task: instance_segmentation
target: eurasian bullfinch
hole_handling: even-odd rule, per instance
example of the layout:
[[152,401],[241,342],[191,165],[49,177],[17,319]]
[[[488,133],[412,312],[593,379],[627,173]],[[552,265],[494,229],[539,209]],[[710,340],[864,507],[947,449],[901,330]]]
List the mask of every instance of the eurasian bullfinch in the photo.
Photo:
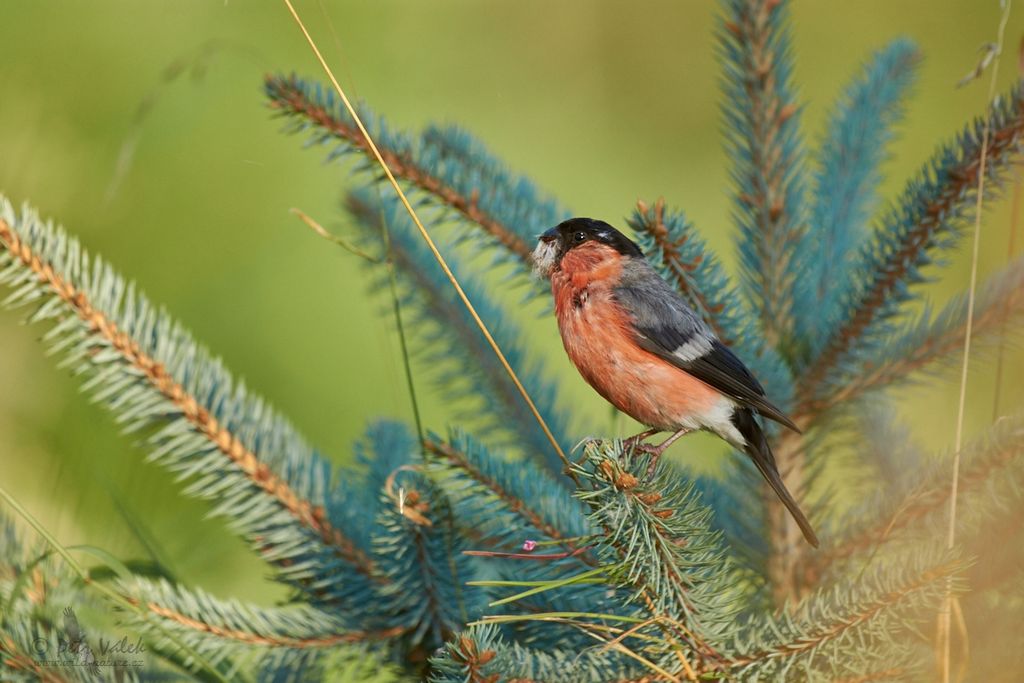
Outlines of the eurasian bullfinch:
[[[784,485],[767,440],[757,420],[758,413],[798,432],[795,424],[767,399],[761,384],[668,283],[648,263],[638,245],[605,222],[587,218],[571,218],[542,234],[532,256],[538,273],[550,279],[558,325],[566,352],[585,380],[611,404],[651,428],[627,440],[627,448],[639,448],[657,457],[678,438],[693,430],[708,430],[748,454],[800,527],[807,541],[817,548],[819,542],[811,526]],[[640,443],[657,432],[672,432],[670,436],[658,446]]]

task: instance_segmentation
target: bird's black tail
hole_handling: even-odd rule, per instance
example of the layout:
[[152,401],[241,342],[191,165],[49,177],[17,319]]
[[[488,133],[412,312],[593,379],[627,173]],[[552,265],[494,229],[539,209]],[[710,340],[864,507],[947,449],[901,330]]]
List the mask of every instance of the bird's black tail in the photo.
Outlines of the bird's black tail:
[[731,420],[747,443],[742,448],[750,457],[758,469],[796,521],[807,541],[814,547],[819,547],[819,541],[812,527],[787,489],[781,478],[773,455],[766,438],[751,409],[737,406]]

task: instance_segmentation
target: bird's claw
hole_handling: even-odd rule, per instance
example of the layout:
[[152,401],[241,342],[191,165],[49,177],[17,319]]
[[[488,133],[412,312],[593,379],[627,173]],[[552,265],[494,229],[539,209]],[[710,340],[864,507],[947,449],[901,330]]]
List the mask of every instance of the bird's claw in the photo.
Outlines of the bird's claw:
[[657,429],[651,428],[627,438],[622,441],[622,448],[623,452],[629,451],[632,452],[638,450],[642,452],[647,452],[646,449],[652,447],[648,444],[644,443],[645,439],[657,433]]

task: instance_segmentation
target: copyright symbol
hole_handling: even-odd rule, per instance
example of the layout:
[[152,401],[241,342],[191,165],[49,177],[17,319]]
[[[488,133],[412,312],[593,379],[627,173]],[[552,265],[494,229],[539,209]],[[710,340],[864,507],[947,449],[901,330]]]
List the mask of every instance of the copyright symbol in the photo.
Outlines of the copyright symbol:
[[33,648],[36,653],[41,656],[46,654],[49,648],[49,642],[47,638],[43,637],[38,637],[33,640]]

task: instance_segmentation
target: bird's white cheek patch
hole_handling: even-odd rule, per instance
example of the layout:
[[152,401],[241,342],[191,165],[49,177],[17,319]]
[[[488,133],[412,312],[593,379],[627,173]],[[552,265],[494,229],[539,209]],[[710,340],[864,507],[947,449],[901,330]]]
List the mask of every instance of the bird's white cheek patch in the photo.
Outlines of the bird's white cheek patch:
[[543,279],[549,279],[554,268],[557,254],[557,246],[552,242],[539,241],[537,246],[532,253],[532,258],[534,265],[534,274]]

